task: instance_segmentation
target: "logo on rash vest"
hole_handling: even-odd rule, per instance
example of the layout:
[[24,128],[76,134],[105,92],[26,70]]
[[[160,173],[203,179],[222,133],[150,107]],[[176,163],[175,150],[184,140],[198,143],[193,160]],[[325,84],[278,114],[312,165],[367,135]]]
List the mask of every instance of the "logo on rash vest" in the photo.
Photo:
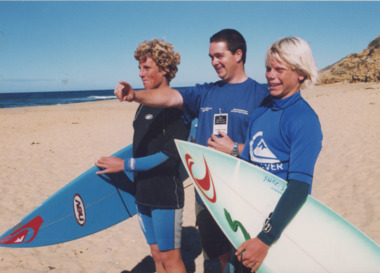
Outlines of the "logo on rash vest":
[[264,139],[263,132],[260,131],[254,135],[252,139],[249,144],[250,144],[250,160],[255,164],[268,171],[273,172],[280,172],[284,170],[283,164],[270,149],[266,143]]
[[278,163],[280,162],[275,155],[274,155],[265,142],[263,136],[263,132],[259,132],[255,134],[250,142],[250,152],[251,160],[256,162],[263,163]]
[[[190,155],[186,153],[185,157],[186,163],[190,172],[191,176],[204,196],[211,202],[214,203],[216,202],[216,193],[214,184],[206,161],[204,157],[204,159],[206,172],[204,178],[200,179],[198,179],[194,177],[192,167],[194,164]],[[206,193],[206,192],[210,192],[211,190],[211,195]]]
[[[43,222],[43,218],[42,220],[41,216],[37,216],[34,218],[26,224],[24,226],[23,223],[22,222],[12,229],[16,229],[14,232],[0,241],[0,244],[6,245],[13,244],[30,243],[37,235],[41,225]],[[23,225],[22,227],[18,228],[16,228],[20,225]],[[28,236],[29,234],[30,232],[33,236]],[[32,237],[31,238],[27,240],[28,237]]]
[[153,115],[151,114],[147,114],[145,117],[146,120],[150,120],[153,119]]
[[73,201],[73,205],[75,217],[77,222],[80,226],[82,226],[84,225],[86,221],[85,208],[83,201],[79,194],[76,194],[74,197]]

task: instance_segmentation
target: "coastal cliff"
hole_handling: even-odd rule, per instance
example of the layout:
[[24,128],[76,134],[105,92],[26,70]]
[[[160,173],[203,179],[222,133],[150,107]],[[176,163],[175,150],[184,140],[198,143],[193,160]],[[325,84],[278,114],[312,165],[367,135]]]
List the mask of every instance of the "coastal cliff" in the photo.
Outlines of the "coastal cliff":
[[320,84],[328,84],[340,82],[354,83],[359,82],[380,82],[380,34],[376,39],[371,42],[365,50],[359,53],[351,54],[337,62],[319,71],[320,77]]

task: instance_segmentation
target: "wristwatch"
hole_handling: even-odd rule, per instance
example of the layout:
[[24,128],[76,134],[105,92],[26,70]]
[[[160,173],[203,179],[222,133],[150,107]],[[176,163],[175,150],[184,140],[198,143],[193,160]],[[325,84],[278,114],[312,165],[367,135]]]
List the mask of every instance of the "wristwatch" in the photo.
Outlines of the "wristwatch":
[[237,157],[239,154],[238,146],[238,142],[235,142],[233,148],[234,149],[232,149],[230,154],[235,157]]

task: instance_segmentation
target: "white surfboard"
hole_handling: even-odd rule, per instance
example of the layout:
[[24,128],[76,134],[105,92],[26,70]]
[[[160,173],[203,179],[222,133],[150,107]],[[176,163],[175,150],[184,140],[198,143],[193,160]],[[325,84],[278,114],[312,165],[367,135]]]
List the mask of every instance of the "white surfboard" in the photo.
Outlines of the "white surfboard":
[[[249,238],[254,238],[261,230],[266,219],[273,210],[279,199],[287,186],[287,182],[270,173],[247,162],[217,151],[192,143],[176,140],[176,144],[186,169],[202,199],[221,228],[234,246],[236,248]],[[284,230],[280,239],[271,246],[268,255],[257,272],[264,273],[270,272],[291,273],[336,272],[345,273],[356,272],[370,273],[380,272],[380,248],[376,243],[346,220],[324,205],[309,195],[306,202],[294,218]]]

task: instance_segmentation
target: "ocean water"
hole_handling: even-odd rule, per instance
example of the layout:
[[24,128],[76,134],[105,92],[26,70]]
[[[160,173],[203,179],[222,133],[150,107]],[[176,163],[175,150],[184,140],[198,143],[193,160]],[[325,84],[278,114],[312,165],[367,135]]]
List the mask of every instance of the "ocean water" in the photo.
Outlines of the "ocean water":
[[43,92],[36,92],[14,93],[0,93],[0,108],[25,107],[30,106],[53,105],[65,104],[82,102],[97,101],[102,100],[117,99],[112,90],[97,90],[95,91],[65,91]]
[[[0,93],[0,108],[27,107],[31,106],[54,105],[85,102],[116,99],[116,97],[113,92],[113,88],[108,90],[82,91],[64,91],[42,92],[9,93]],[[189,87],[173,87],[176,89],[181,90]]]

